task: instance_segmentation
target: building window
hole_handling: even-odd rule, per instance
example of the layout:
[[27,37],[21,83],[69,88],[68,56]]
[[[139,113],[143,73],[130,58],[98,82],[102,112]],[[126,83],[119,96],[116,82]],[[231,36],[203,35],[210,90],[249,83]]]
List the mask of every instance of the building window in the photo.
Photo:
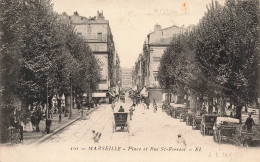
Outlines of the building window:
[[153,57],[153,61],[156,62],[160,62],[160,57]]
[[97,39],[101,41],[102,39],[102,33],[100,32],[101,33],[97,33]]
[[80,37],[82,37],[82,33],[79,32],[76,34]]
[[88,33],[91,33],[91,27],[92,26],[88,25],[87,30]]

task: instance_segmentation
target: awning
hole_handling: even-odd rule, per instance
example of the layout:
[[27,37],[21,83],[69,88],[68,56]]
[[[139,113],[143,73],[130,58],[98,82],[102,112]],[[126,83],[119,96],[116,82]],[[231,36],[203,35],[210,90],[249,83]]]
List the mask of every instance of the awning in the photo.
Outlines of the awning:
[[106,97],[106,93],[94,93],[93,92],[92,97]]

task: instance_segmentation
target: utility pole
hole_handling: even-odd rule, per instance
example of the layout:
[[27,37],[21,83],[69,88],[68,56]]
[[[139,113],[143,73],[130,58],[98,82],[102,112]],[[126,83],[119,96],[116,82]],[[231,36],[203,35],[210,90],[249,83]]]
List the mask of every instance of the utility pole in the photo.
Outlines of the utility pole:
[[49,109],[48,102],[48,75],[47,78],[47,96],[46,109],[46,121],[48,118],[48,107]]
[[72,79],[70,76],[70,88],[71,92],[70,97],[70,110],[69,119],[73,118],[72,117],[72,101],[73,103],[72,98]]

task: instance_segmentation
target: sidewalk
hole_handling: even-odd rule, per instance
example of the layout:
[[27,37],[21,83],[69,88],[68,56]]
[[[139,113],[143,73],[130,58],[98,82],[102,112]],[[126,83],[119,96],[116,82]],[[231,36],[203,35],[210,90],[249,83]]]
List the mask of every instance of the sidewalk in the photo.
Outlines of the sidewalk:
[[[22,144],[26,145],[40,143],[47,139],[53,135],[57,133],[66,127],[70,125],[79,119],[80,119],[81,115],[81,113],[77,110],[79,109],[72,109],[72,116],[70,120],[69,117],[69,113],[67,117],[64,117],[64,114],[62,114],[62,118],[60,124],[59,121],[59,115],[57,114],[53,114],[52,122],[51,127],[51,131],[48,135],[45,131],[45,124],[46,120],[42,119],[39,125],[40,131],[41,132],[32,131],[34,132],[24,132],[23,135],[23,140]],[[90,113],[100,107],[100,105],[96,106],[98,107],[92,108],[90,109],[89,113]],[[87,107],[84,111],[84,113],[85,115],[88,111]],[[9,143],[5,143],[7,144],[2,144],[6,146],[12,145]]]

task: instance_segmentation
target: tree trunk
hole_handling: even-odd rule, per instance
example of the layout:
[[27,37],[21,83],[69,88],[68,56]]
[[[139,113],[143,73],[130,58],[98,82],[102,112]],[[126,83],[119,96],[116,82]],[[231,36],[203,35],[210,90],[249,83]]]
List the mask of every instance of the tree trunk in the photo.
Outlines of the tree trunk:
[[191,112],[197,113],[196,112],[197,99],[196,96],[193,94],[191,94],[190,97],[190,106]]
[[189,96],[189,94],[187,94],[186,97],[186,104],[189,108],[190,106],[190,101],[188,100]]
[[[199,111],[201,111],[203,102],[203,97],[199,97],[199,99],[196,106],[196,112]],[[197,96],[196,99],[197,101]]]
[[222,96],[219,100],[219,104],[220,108],[219,106],[220,116],[224,116],[225,114],[225,110],[226,102],[224,98]]
[[213,98],[214,97],[210,96],[208,98],[208,113],[211,114],[213,113]]
[[90,105],[91,107],[90,102],[90,93],[88,92],[87,96],[88,94],[87,98],[88,96],[88,110],[90,110]]

